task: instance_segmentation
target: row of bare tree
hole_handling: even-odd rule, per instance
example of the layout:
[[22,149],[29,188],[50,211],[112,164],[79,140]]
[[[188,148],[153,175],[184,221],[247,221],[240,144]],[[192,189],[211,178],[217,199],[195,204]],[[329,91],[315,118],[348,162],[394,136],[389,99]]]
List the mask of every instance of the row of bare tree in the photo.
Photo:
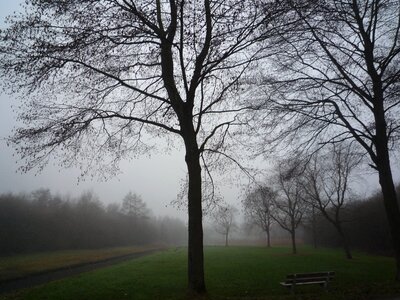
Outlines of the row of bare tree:
[[[320,185],[319,173],[315,173],[316,164],[319,154],[311,161],[303,161],[302,167],[311,163],[312,174],[306,168],[300,174],[302,187],[299,192],[303,197],[310,197],[311,201],[306,198],[301,198],[302,203],[298,203],[298,225],[291,229],[291,209],[282,209],[288,201],[278,197],[280,186],[272,178],[267,182],[271,185],[259,185],[250,189],[242,203],[244,208],[245,216],[244,223],[240,223],[239,211],[235,206],[227,204],[219,204],[213,211],[207,215],[211,222],[206,229],[206,239],[208,243],[219,243],[220,238],[215,237],[215,233],[222,235],[226,247],[234,235],[235,243],[253,243],[257,240],[259,232],[265,235],[267,246],[271,247],[272,242],[279,244],[286,241],[286,234],[292,238],[293,251],[296,252],[296,230],[300,233],[301,242],[317,247],[341,247],[345,250],[346,258],[352,258],[351,248],[376,254],[393,255],[393,247],[391,241],[389,226],[386,218],[381,193],[376,193],[364,199],[351,191],[354,181],[358,184],[363,184],[358,176],[349,172],[358,162],[358,156],[350,163],[350,153],[340,153],[341,149],[335,151],[339,151],[334,163],[337,168],[337,172],[344,172],[342,176],[335,176],[333,180],[338,183],[342,181],[343,187],[339,191],[346,196],[338,197],[339,201],[334,201],[332,186],[328,188],[327,179],[323,179],[324,185]],[[316,195],[327,200],[325,201],[314,200]],[[323,159],[331,158],[332,154],[323,155]],[[314,191],[314,198],[309,191],[310,186]],[[319,166],[319,170],[327,171],[326,167]],[[311,183],[307,186],[303,185],[307,180]],[[400,184],[396,189],[400,193]],[[346,184],[347,191],[343,191]],[[330,173],[323,176],[334,175]],[[335,193],[339,190],[335,188]]]
[[0,195],[0,251],[0,255],[7,255],[19,253],[72,249],[81,249],[162,243],[180,245],[186,244],[187,232],[187,227],[182,221],[168,217],[158,218],[153,217],[142,199],[137,195],[130,193],[124,198],[121,204],[112,204],[105,206],[100,202],[95,194],[87,191],[77,198],[55,195],[46,189],[41,189],[29,194],[22,195],[6,194]]
[[275,174],[269,179],[267,184],[257,186],[248,193],[243,203],[248,220],[256,224],[266,232],[268,246],[271,246],[270,239],[272,225],[275,223],[290,234],[292,242],[293,253],[297,253],[296,244],[296,231],[300,225],[305,223],[306,219],[311,220],[313,233],[316,229],[316,216],[321,215],[334,227],[341,239],[341,244],[344,249],[347,258],[352,258],[347,238],[343,227],[344,217],[349,201],[355,198],[351,188],[354,178],[354,172],[360,164],[360,155],[354,149],[351,144],[335,144],[315,153],[311,157],[296,157],[280,161],[276,167]]

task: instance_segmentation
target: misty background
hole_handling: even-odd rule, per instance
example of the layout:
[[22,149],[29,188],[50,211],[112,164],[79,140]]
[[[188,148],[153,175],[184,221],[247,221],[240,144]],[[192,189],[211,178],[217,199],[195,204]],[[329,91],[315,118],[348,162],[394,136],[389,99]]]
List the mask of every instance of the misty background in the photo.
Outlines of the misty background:
[[[105,181],[98,181],[98,178],[80,178],[80,171],[76,169],[58,169],[56,160],[40,173],[18,173],[18,159],[13,150],[7,146],[6,139],[17,124],[15,111],[19,104],[16,95],[11,95],[1,92],[0,97],[0,209],[9,219],[19,211],[21,215],[14,218],[29,219],[24,213],[29,214],[33,221],[22,226],[42,226],[39,221],[40,202],[31,198],[35,191],[48,189],[51,196],[46,205],[48,211],[56,212],[62,207],[68,206],[69,217],[79,221],[83,216],[75,216],[84,196],[92,193],[95,200],[92,204],[98,214],[94,217],[105,231],[120,211],[110,209],[110,204],[121,204],[125,195],[130,191],[140,195],[150,211],[147,219],[140,224],[154,240],[107,240],[107,236],[89,245],[79,244],[84,247],[93,247],[119,245],[134,243],[141,244],[158,240],[162,242],[181,244],[186,242],[186,232],[181,230],[186,227],[187,212],[172,204],[182,190],[186,176],[186,167],[183,159],[184,155],[180,141],[175,141],[174,147],[160,147],[149,155],[137,157],[129,161],[123,161],[120,166],[120,173],[115,177],[110,177]],[[370,208],[355,226],[351,225],[353,239],[360,247],[371,248],[367,242],[357,240],[358,231],[368,230],[378,237],[383,251],[387,251],[390,247],[388,231],[386,227],[382,203],[378,205],[379,195],[374,194],[379,188],[376,174],[370,169],[365,168],[358,171],[356,178],[356,191],[358,195],[358,202],[354,203],[352,209],[354,214],[362,205]],[[234,239],[245,241],[246,236],[256,244],[262,236],[262,232],[245,224],[241,203],[243,199],[247,180],[243,174],[240,181],[218,179],[218,187],[223,200],[237,208],[236,221],[236,228],[232,233]],[[21,10],[22,0],[1,0],[0,5],[0,28],[4,26],[6,16]],[[166,216],[178,228],[175,240],[163,239],[160,229]],[[206,243],[223,243],[223,238],[213,228],[211,219],[206,218]],[[328,225],[321,218],[320,229],[328,234],[320,239],[321,244],[337,246],[333,231],[331,232]],[[397,184],[400,177],[399,156],[392,156],[393,171]],[[268,170],[268,161],[260,159],[256,162],[259,169],[264,169],[264,173],[260,173],[260,180]],[[54,241],[50,249],[74,248],[74,246],[64,244],[60,241]],[[14,228],[14,236],[18,236],[15,222],[1,224],[2,232],[7,232],[6,227]],[[42,250],[40,245],[53,239],[50,237],[36,237],[41,241],[37,249],[26,249],[30,251]],[[305,242],[310,240],[306,225],[302,229],[301,237]],[[123,232],[130,223],[122,217],[118,225]],[[278,242],[280,236],[286,236],[276,227],[272,237]],[[368,227],[365,220],[375,219],[382,223],[373,223]],[[69,228],[59,228],[60,232],[67,232]],[[4,253],[18,250],[2,249]],[[245,165],[250,162],[241,162]],[[20,239],[26,238],[20,235]],[[176,218],[181,219],[181,223]]]
[[[77,196],[86,191],[95,191],[101,201],[108,204],[121,200],[130,190],[142,196],[151,210],[157,215],[162,215],[166,214],[186,220],[188,214],[170,203],[175,201],[185,181],[186,175],[186,168],[181,141],[177,139],[173,148],[159,147],[149,154],[138,157],[129,161],[125,161],[120,164],[120,173],[115,177],[109,176],[105,182],[89,177],[80,178],[80,172],[77,168],[67,169],[61,169],[57,167],[57,160],[50,164],[41,172],[36,174],[32,172],[25,174],[17,171],[18,167],[18,157],[14,155],[14,151],[7,144],[5,140],[11,133],[16,124],[18,103],[17,95],[7,95],[4,91],[0,91],[0,193],[21,192],[30,192],[40,188],[49,188],[52,192]],[[224,182],[223,181],[219,187],[224,200],[235,205],[239,205],[242,187],[230,182]],[[24,0],[1,0],[0,5],[0,28],[4,27],[6,17],[15,12],[22,11],[21,6]],[[160,139],[154,139],[154,142],[160,143]]]
[[[143,156],[138,159],[122,162],[120,175],[114,178],[108,178],[107,182],[97,182],[97,178],[80,178],[85,181],[78,182],[80,172],[76,169],[60,169],[50,164],[44,171],[39,174],[30,173],[26,174],[17,173],[18,164],[17,157],[13,156],[13,149],[7,147],[5,138],[9,136],[16,123],[16,113],[13,108],[18,108],[17,96],[10,96],[1,91],[0,96],[0,193],[19,192],[29,192],[41,188],[50,188],[54,193],[69,194],[76,197],[84,191],[93,190],[104,203],[111,203],[122,199],[127,192],[131,190],[143,196],[149,207],[157,214],[169,214],[186,219],[186,213],[178,210],[170,205],[171,201],[175,200],[186,173],[186,167],[182,158],[184,153],[174,148],[165,154],[162,149],[153,152],[151,156]],[[21,4],[25,1],[19,0],[1,0],[0,5],[0,28],[4,26],[6,17],[14,12],[22,11]]]

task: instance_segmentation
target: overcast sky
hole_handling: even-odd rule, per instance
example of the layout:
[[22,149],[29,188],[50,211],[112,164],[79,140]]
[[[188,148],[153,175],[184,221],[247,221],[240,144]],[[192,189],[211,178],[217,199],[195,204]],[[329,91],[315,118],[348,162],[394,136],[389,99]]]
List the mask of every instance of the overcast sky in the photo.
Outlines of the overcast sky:
[[[16,115],[13,111],[12,106],[17,106],[18,102],[15,97],[0,93],[0,140],[0,193],[21,191],[28,192],[43,187],[50,188],[53,192],[75,196],[86,190],[92,190],[99,196],[102,201],[107,203],[118,202],[130,191],[140,194],[156,215],[165,214],[184,217],[187,215],[171,206],[170,202],[176,198],[186,173],[183,152],[173,151],[169,154],[155,153],[150,157],[144,157],[128,162],[122,162],[121,166],[122,174],[116,178],[112,178],[106,182],[96,182],[89,178],[84,182],[78,182],[79,171],[75,170],[62,170],[49,166],[38,176],[33,173],[21,174],[16,173],[17,167],[17,157],[13,157],[13,150],[7,147],[4,138],[10,135],[15,123]],[[4,17],[19,9],[19,5],[23,0],[0,0],[0,26],[4,27]]]
[[[13,150],[7,147],[4,138],[10,135],[12,130],[16,123],[16,115],[13,111],[12,106],[17,107],[18,103],[15,96],[0,93],[0,193],[11,192],[28,192],[42,187],[50,188],[52,192],[75,196],[87,190],[93,190],[104,203],[118,202],[130,191],[140,194],[153,212],[157,215],[169,214],[174,216],[187,217],[185,213],[170,205],[170,202],[176,198],[186,173],[186,169],[183,152],[176,150],[168,154],[155,153],[150,157],[143,157],[139,159],[127,162],[122,162],[121,166],[122,174],[105,182],[97,182],[89,178],[84,182],[78,183],[79,172],[73,169],[61,170],[51,166],[47,167],[41,174],[37,175],[33,173],[23,174],[16,173],[18,165],[17,157],[13,157]],[[15,11],[20,10],[19,5],[23,0],[0,0],[0,26],[4,28],[4,17]],[[226,201],[239,207],[240,199],[240,188],[233,186],[222,187],[222,194]],[[366,174],[360,178],[360,191],[363,195],[371,190],[378,187],[377,177],[370,174]],[[398,182],[399,172],[399,164],[398,160],[392,164]]]
[[[120,202],[124,196],[130,191],[140,194],[155,215],[165,215],[176,216],[186,220],[186,213],[170,204],[176,199],[186,176],[186,166],[184,160],[184,152],[180,150],[174,150],[167,154],[158,151],[149,157],[141,157],[135,160],[121,162],[121,168],[122,174],[105,182],[99,182],[88,177],[84,182],[78,180],[80,172],[76,169],[59,169],[50,165],[39,174],[31,173],[23,174],[16,172],[19,165],[17,161],[19,157],[13,156],[13,149],[7,147],[4,139],[11,134],[16,122],[16,113],[12,108],[19,106],[15,95],[8,95],[0,90],[0,193],[17,192],[30,192],[39,188],[48,188],[55,193],[77,196],[84,191],[91,190],[95,192],[104,203]],[[16,11],[22,11],[20,5],[24,0],[0,0],[0,28],[5,26],[5,17]],[[240,207],[240,188],[231,184],[221,187],[221,192],[226,201]],[[176,148],[180,148],[179,141]]]

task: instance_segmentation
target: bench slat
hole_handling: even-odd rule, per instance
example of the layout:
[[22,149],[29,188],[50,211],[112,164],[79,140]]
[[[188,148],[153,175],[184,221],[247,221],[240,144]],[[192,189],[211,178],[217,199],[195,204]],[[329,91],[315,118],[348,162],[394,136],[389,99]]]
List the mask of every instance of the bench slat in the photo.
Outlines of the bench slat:
[[[326,281],[314,281],[312,282],[296,282],[295,285],[303,285],[320,284],[326,284]],[[283,286],[290,287],[294,285],[293,283],[281,282],[279,283]]]
[[312,278],[302,278],[288,279],[283,282],[291,283],[306,282],[316,282],[321,281],[325,282],[328,281],[332,281],[327,279],[326,277],[314,277]]
[[331,271],[329,272],[323,272],[305,273],[301,273],[291,274],[287,275],[288,280],[289,279],[293,278],[310,277],[333,277],[335,276],[335,272]]

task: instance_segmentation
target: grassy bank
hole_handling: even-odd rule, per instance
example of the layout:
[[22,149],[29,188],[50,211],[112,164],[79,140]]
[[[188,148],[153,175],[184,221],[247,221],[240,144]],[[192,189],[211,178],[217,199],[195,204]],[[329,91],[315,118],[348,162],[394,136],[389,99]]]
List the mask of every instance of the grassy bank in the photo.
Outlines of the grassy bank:
[[0,257],[0,281],[16,278],[24,277],[28,275],[34,274],[81,264],[105,260],[110,258],[122,256],[154,249],[161,247],[157,246],[136,246],[134,247],[125,247],[111,248],[92,250],[81,250],[59,251],[54,252],[25,255],[18,255],[14,256]]
[[[208,247],[205,252],[206,270],[206,282],[208,289],[207,299],[295,299],[353,299],[372,299],[376,296],[395,294],[400,294],[400,285],[393,282],[394,268],[394,261],[390,258],[374,256],[356,253],[354,260],[346,260],[341,251],[322,249],[301,248],[299,255],[292,255],[289,248],[276,248],[268,249],[260,247]],[[83,274],[78,276],[14,294],[0,297],[0,299],[147,299],[186,299],[186,249],[175,249],[158,253],[103,269]],[[289,291],[279,285],[279,281],[283,280],[286,274],[296,272],[313,272],[315,271],[336,271],[336,279],[330,286],[327,292],[318,286],[299,288],[295,297]]]

